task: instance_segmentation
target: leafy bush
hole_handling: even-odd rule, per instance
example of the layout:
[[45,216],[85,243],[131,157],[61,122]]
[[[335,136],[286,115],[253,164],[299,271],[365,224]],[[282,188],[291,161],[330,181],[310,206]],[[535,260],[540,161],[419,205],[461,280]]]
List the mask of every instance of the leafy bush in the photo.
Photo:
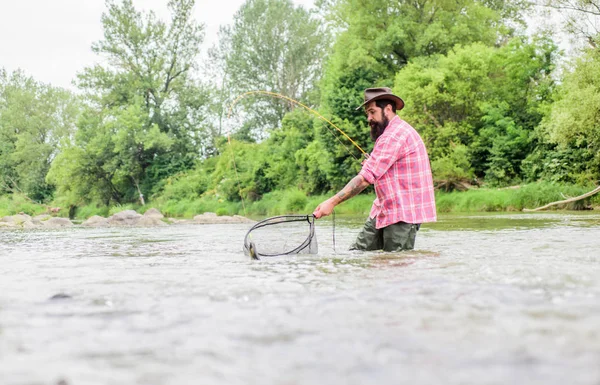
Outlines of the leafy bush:
[[216,210],[216,215],[219,216],[224,216],[229,215],[229,212],[227,208],[221,207]]
[[463,191],[470,185],[473,178],[473,171],[468,156],[468,150],[466,146],[456,144],[449,155],[437,159],[431,162],[432,171],[434,178],[434,182],[437,188],[447,192],[455,190]]
[[182,199],[195,199],[201,196],[208,188],[209,181],[207,176],[201,168],[196,170],[190,171],[185,173],[181,173],[174,177],[167,178],[160,196],[164,199],[168,200],[171,199],[177,200]]
[[593,172],[594,159],[595,153],[589,149],[567,148],[555,149],[538,149],[530,154],[523,162],[522,165],[525,179],[529,181],[543,180],[558,183],[574,183],[580,185],[586,185],[594,181],[594,176],[597,174]]
[[9,195],[0,196],[0,218],[5,216],[17,214],[21,212],[33,216],[48,212],[46,206],[39,204],[33,202],[27,199],[24,195],[18,194],[11,194]]
[[285,201],[284,205],[286,212],[298,212],[304,210],[308,200],[307,199],[306,195],[302,192],[298,190],[293,190],[286,193]]
[[109,216],[109,207],[101,205],[94,203],[92,203],[87,205],[75,208],[75,217],[79,219],[86,219],[96,215],[100,216],[105,217]]

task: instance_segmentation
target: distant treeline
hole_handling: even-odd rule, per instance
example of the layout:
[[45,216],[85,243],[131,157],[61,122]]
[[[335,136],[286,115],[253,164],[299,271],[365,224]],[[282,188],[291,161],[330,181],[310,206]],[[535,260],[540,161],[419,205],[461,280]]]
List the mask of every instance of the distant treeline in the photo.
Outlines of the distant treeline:
[[[36,81],[20,71],[9,73],[0,69],[0,195],[18,194],[32,201],[60,207],[105,207],[145,202],[192,202],[200,200],[219,202],[256,202],[285,190],[301,200],[340,189],[361,167],[361,152],[320,118],[285,100],[254,94],[241,99],[230,112],[229,106],[243,93],[256,90],[275,92],[305,104],[333,122],[367,151],[373,148],[363,111],[354,109],[361,104],[364,88],[387,85],[405,100],[406,107],[398,114],[418,130],[428,147],[437,188],[445,192],[479,186],[498,187],[541,181],[590,187],[600,179],[600,53],[598,32],[581,23],[594,16],[599,0],[571,1],[565,26],[585,38],[579,54],[567,60],[558,49],[550,30],[533,36],[526,34],[525,17],[533,5],[523,0],[491,1],[461,0],[456,1],[320,0],[312,11],[294,5],[291,0],[247,0],[236,13],[232,24],[221,28],[218,43],[199,61],[205,28],[192,19],[193,0],[170,0],[171,20],[163,22],[153,14],[137,11],[130,0],[109,1],[102,17],[104,39],[92,45],[93,52],[108,60],[79,72],[75,81],[80,92],[75,93]],[[563,7],[565,0],[548,0],[547,9]]]

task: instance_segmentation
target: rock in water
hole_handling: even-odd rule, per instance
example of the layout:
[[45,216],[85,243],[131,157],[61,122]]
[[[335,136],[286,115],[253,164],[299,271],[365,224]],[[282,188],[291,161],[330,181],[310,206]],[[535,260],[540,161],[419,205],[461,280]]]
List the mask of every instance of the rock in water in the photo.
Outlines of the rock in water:
[[49,300],[56,300],[69,299],[73,298],[69,295],[64,293],[58,293],[49,298]]

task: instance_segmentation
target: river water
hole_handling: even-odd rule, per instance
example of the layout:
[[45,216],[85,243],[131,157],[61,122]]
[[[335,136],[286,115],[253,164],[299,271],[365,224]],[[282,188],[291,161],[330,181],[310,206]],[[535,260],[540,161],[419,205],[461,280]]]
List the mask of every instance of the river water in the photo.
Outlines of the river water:
[[363,253],[346,251],[365,218],[336,218],[334,252],[331,220],[327,218],[316,222],[320,253],[252,261],[241,252],[248,225],[174,225],[158,228],[131,228],[0,231],[0,384],[87,384],[284,384],[600,384],[600,214],[545,213],[460,216],[446,215],[437,223],[422,226],[414,251],[402,253]]

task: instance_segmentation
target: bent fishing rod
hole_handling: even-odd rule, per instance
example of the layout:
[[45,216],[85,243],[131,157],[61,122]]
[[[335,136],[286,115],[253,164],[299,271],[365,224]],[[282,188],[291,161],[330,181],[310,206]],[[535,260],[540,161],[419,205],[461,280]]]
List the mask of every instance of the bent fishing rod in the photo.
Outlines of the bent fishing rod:
[[[254,90],[246,92],[238,96],[230,106],[228,112],[227,118],[229,119],[235,105],[242,99],[251,95],[263,95],[278,98],[286,101],[298,106],[313,114],[326,123],[333,127],[355,146],[362,154],[364,158],[368,158],[369,154],[367,153],[351,138],[341,129],[328,119],[315,110],[300,102],[284,95],[269,91]],[[344,146],[350,155],[357,159],[347,147],[339,138],[337,135],[334,135],[338,142]]]
[[[355,146],[362,154],[364,158],[368,158],[369,154],[364,151],[360,146],[341,129],[328,119],[315,110],[300,102],[284,95],[269,91],[254,90],[246,92],[238,96],[230,106],[227,115],[227,119],[230,119],[234,106],[242,99],[251,95],[260,95],[278,98],[291,103],[302,108],[316,116],[321,120],[333,127]],[[254,259],[260,259],[254,243],[249,241],[251,231],[255,228],[253,227],[246,236],[244,244],[245,250]],[[314,235],[314,215],[311,226],[311,234],[308,239],[308,243],[304,242],[297,248],[291,251],[296,252],[303,249],[309,244]],[[237,171],[237,167],[233,151],[231,151],[232,159],[239,190],[241,195],[241,189],[239,177]],[[340,139],[337,135],[332,134],[351,156],[358,159]],[[333,211],[333,248],[335,252],[335,211]],[[265,220],[254,226],[262,226],[263,224],[278,218],[276,217]],[[241,199],[244,213],[247,217],[243,196]],[[231,141],[229,133],[227,137],[229,145],[231,149]],[[310,216],[306,216],[308,219]]]

